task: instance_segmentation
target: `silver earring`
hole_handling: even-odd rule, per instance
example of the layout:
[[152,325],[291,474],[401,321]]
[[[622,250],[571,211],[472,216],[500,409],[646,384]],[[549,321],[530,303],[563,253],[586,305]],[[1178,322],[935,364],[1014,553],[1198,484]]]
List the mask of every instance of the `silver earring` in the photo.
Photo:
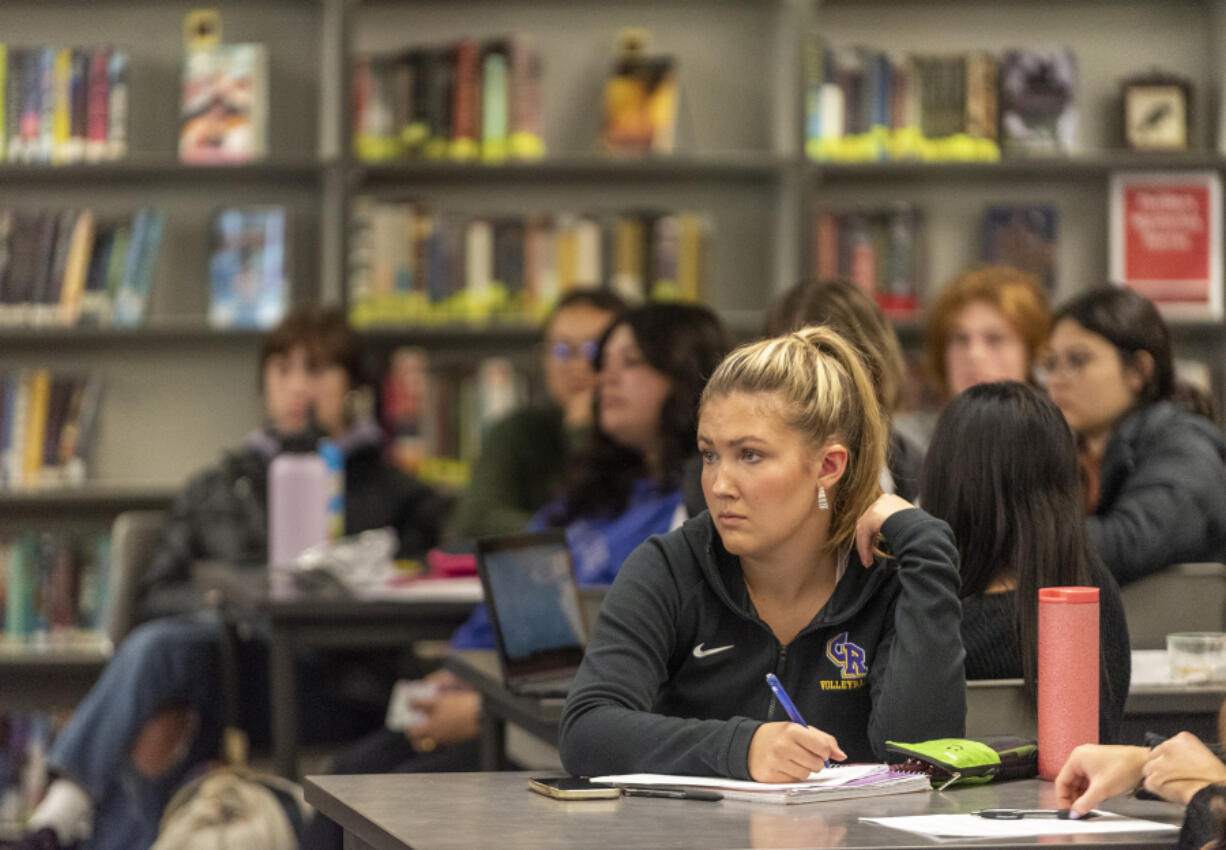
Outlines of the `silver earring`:
[[821,511],[829,510],[829,504],[824,486],[819,485],[818,498],[818,506]]

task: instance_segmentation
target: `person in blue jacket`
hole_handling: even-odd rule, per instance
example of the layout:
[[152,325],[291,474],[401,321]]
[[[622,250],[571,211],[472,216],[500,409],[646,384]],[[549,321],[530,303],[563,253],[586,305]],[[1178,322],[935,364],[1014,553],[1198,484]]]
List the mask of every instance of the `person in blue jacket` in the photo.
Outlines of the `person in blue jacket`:
[[[729,338],[716,315],[703,306],[677,304],[651,304],[631,310],[616,320],[602,337],[596,362],[597,375],[592,434],[590,444],[573,459],[563,494],[536,514],[527,530],[563,527],[579,584],[589,586],[610,585],[629,554],[651,535],[666,533],[687,518],[681,483],[695,450],[696,410],[706,381],[730,347]],[[426,719],[402,734],[380,729],[336,759],[330,769],[336,774],[473,770],[478,768],[478,743],[481,697],[446,670],[426,677],[437,687],[437,696],[413,703]],[[493,649],[494,637],[484,604],[452,635],[452,649]],[[308,850],[340,847],[340,829],[327,818],[316,816],[302,845]]]

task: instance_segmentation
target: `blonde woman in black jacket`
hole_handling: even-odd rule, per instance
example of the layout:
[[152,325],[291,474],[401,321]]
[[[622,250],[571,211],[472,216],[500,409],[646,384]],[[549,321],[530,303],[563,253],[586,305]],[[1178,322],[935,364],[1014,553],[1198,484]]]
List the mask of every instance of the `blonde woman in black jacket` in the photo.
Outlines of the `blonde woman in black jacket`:
[[[956,551],[949,527],[893,495],[882,496],[878,479],[885,457],[888,429],[865,369],[852,347],[829,329],[816,327],[736,349],[714,372],[700,404],[698,443],[703,459],[703,488],[709,510],[669,534],[652,538],[630,555],[609,592],[563,714],[559,745],[564,766],[575,775],[635,772],[718,775],[772,782],[796,780],[822,768],[825,759],[882,760],[885,740],[921,740],[963,733],[965,696]],[[789,722],[763,679],[772,671],[780,678],[808,725]]]

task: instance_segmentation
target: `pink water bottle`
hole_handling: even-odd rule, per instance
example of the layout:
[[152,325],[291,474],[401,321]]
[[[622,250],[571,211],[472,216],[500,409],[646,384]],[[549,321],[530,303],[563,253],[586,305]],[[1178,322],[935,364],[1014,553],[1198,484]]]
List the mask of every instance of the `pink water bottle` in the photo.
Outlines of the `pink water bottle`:
[[1073,749],[1078,745],[1098,742],[1100,665],[1099,630],[1099,589],[1095,587],[1057,587],[1039,589],[1038,638],[1038,762],[1040,778],[1054,780]]
[[330,476],[325,462],[317,453],[282,453],[272,460],[269,470],[269,563],[274,566],[287,564],[308,548],[328,540],[328,502],[330,491]]

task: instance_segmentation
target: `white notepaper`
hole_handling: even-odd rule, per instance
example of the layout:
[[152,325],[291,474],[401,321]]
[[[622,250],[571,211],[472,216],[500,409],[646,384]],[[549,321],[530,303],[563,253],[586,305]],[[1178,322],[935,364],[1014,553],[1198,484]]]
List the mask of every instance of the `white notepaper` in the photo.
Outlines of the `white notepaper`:
[[969,814],[948,814],[888,817],[862,817],[861,821],[931,837],[946,838],[1010,838],[1054,835],[1098,834],[1136,832],[1177,832],[1179,826],[1096,811],[1097,816],[1091,819],[1065,820],[1054,818],[1024,818],[1017,820],[1003,820],[984,818]]
[[888,771],[888,766],[881,764],[854,764],[834,766],[812,773],[804,782],[784,783],[765,783],[716,777],[650,774],[630,774],[593,777],[591,781],[604,784],[627,785],[667,785],[766,792],[777,792],[839,786],[857,779]]

